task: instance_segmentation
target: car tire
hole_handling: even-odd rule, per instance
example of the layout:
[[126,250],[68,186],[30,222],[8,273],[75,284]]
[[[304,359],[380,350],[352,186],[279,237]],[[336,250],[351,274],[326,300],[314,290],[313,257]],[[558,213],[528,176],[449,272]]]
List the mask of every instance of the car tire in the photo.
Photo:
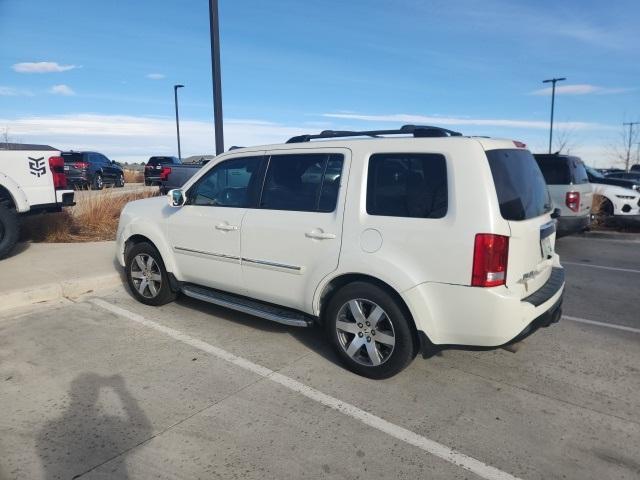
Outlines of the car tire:
[[604,196],[601,204],[600,207],[600,215],[604,217],[610,217],[614,215],[614,206],[612,202],[607,198],[605,197]]
[[372,283],[364,282],[355,282],[340,288],[330,299],[323,316],[325,329],[329,339],[339,357],[347,368],[357,374],[374,379],[389,378],[406,368],[416,356],[418,349],[414,327],[406,309],[390,294],[384,289]]
[[125,174],[121,173],[116,181],[115,186],[118,188],[123,188],[125,185],[125,180],[124,175]]
[[102,190],[104,187],[104,183],[102,175],[100,173],[96,173],[94,176],[90,186],[91,190]]
[[171,288],[168,274],[161,256],[157,249],[152,244],[145,242],[141,242],[136,244],[127,251],[125,263],[127,283],[134,297],[140,302],[148,305],[157,306],[163,305],[171,302],[176,299],[177,295]]
[[18,216],[15,210],[0,204],[0,259],[2,259],[9,255],[17,243],[19,236],[19,223]]

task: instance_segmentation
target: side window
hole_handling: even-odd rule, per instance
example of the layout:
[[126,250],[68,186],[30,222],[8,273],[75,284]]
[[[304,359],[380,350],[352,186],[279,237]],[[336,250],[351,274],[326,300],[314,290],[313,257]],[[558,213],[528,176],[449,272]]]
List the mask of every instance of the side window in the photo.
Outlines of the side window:
[[336,206],[342,172],[343,156],[336,154],[292,154],[288,155],[274,155],[270,157],[261,198],[260,207],[264,209],[321,212],[332,212]]
[[240,207],[252,207],[252,197],[251,193],[254,189],[262,156],[233,159],[221,162],[205,174],[188,192],[189,204],[207,206]]
[[441,218],[446,215],[448,204],[447,173],[445,156],[438,154],[385,153],[372,155],[369,160],[367,187],[367,213],[371,215],[403,217],[428,218]]
[[88,159],[90,163],[99,168],[102,167],[102,163],[100,160],[100,156],[97,154],[93,153],[89,153],[88,155]]
[[573,173],[573,184],[584,184],[589,182],[585,168],[583,164],[580,160],[576,159],[572,159]]

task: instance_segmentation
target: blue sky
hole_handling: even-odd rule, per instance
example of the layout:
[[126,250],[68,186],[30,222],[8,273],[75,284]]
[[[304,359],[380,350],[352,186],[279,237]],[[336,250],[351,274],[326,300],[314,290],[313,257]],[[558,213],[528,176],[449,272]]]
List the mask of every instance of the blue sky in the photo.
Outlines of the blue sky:
[[[557,98],[558,135],[568,138],[572,150],[594,165],[612,164],[622,122],[640,119],[640,3],[636,1],[522,1],[490,0],[432,1],[402,0],[296,1],[220,0],[223,84],[226,146],[282,141],[292,134],[330,128],[385,128],[407,123],[433,123],[471,134],[509,137],[525,141],[533,150],[545,149],[550,98],[540,80],[554,76],[567,76]],[[97,149],[118,160],[140,161],[150,155],[176,153],[172,84],[185,84],[180,93],[183,156],[213,151],[212,104],[207,0],[83,0],[0,0],[0,127],[17,140],[50,143],[64,149]]]

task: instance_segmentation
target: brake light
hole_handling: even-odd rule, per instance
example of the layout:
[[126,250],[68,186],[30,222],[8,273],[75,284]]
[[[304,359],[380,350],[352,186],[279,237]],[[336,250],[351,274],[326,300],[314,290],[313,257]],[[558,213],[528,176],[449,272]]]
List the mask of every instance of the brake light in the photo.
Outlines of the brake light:
[[49,157],[49,164],[50,168],[53,178],[54,187],[56,190],[63,189],[67,189],[67,182],[66,177],[64,171],[64,160],[62,156]]
[[472,278],[471,285],[478,287],[494,287],[506,284],[506,277],[509,242],[509,237],[500,235],[490,234],[477,234],[475,237]]
[[579,212],[580,202],[580,193],[578,192],[567,192],[566,195],[566,200],[565,202],[567,207],[571,210],[575,212]]
[[84,169],[88,168],[88,163],[86,162],[76,162],[74,165],[75,168],[80,169]]
[[526,144],[520,141],[514,140],[513,142],[516,147],[519,148],[526,148]]
[[168,176],[171,172],[171,168],[169,167],[163,167],[161,172],[160,175],[160,180],[163,181],[167,181]]

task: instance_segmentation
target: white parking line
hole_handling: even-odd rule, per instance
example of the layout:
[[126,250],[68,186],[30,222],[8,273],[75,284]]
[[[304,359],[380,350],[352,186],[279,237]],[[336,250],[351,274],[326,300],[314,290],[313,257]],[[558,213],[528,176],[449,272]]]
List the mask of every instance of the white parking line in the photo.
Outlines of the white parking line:
[[100,299],[92,299],[91,302],[97,306],[123,317],[160,332],[170,337],[272,381],[319,403],[342,413],[399,440],[419,448],[448,462],[463,468],[487,480],[517,480],[517,477],[493,467],[444,445],[420,435],[361,409],[306,385],[298,381],[236,355],[179,331],[147,319],[140,315]]
[[631,332],[640,334],[640,329],[626,326],[595,321],[571,316],[563,315],[562,318],[568,320],[575,322],[593,325],[619,330]]
[[561,261],[561,265],[569,265],[587,267],[607,270],[624,272],[631,273],[640,273],[640,270],[614,267],[605,266],[578,262]]

